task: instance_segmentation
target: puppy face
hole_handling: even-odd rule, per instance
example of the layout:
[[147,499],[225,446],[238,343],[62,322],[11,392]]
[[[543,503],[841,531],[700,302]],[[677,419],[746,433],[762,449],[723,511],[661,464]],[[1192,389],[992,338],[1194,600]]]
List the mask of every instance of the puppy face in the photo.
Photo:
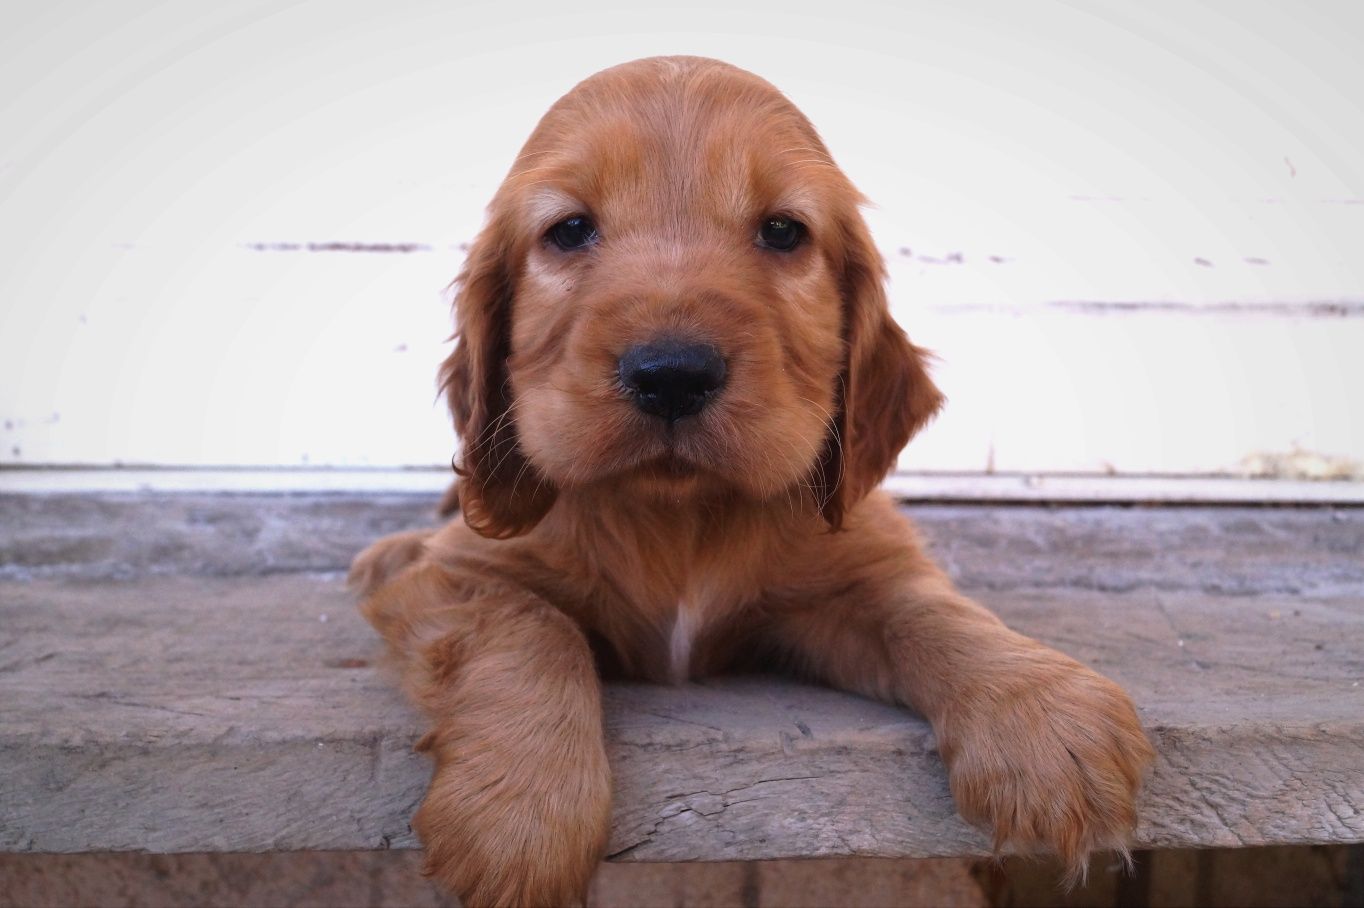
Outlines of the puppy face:
[[[497,536],[520,532],[539,520],[560,488],[608,484],[627,494],[735,494],[757,499],[790,499],[794,489],[837,524],[843,508],[882,476],[909,435],[937,406],[938,398],[914,350],[890,320],[881,288],[881,265],[857,211],[859,198],[805,118],[772,86],[731,66],[694,58],[661,58],[627,64],[590,77],[557,103],[537,127],[491,206],[491,220],[469,255],[456,304],[460,343],[442,370],[464,446],[461,503],[472,526]],[[856,421],[856,373],[885,384],[873,388],[865,426]],[[858,464],[850,455],[860,437],[865,453]]]

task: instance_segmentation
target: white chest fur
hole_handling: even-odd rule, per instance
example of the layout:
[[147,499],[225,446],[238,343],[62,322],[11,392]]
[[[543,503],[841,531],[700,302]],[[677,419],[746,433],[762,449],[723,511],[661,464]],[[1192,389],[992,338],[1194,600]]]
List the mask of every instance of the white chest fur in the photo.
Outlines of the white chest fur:
[[678,605],[670,637],[669,654],[669,677],[675,683],[686,682],[690,678],[692,647],[700,626],[700,615],[695,606],[681,600]]

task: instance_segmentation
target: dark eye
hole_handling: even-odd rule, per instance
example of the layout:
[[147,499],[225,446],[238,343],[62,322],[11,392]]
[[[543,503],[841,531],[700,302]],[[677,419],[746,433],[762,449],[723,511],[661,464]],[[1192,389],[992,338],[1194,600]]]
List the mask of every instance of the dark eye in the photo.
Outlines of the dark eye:
[[763,220],[760,230],[760,240],[764,246],[781,251],[788,251],[794,248],[799,244],[805,233],[804,225],[793,219],[781,216],[772,216]]
[[583,248],[594,242],[598,236],[596,228],[590,218],[582,215],[575,215],[552,225],[546,237],[562,250],[569,251]]

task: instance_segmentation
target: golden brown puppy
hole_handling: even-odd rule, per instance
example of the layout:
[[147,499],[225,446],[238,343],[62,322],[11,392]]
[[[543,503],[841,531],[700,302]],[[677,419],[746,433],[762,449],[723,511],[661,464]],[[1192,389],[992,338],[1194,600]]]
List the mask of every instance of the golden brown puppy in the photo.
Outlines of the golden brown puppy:
[[351,573],[368,616],[400,660],[408,692],[434,722],[420,746],[436,759],[432,784],[413,824],[426,846],[428,870],[470,904],[563,904],[580,900],[607,840],[611,789],[602,731],[599,668],[656,681],[681,681],[761,658],[839,688],[913,708],[931,721],[961,813],[992,831],[998,846],[1054,849],[1077,873],[1093,848],[1122,848],[1135,823],[1134,797],[1152,752],[1124,691],[1074,660],[1014,632],[959,592],[923,552],[911,527],[877,486],[904,445],[942,403],[923,360],[888,312],[881,261],[858,210],[860,198],[806,119],[771,84],[717,61],[681,57],[640,60],[592,76],[555,104],[538,125],[497,195],[457,283],[457,346],[440,371],[462,445],[458,502],[464,516],[433,533],[407,533],[381,540],[358,557]]

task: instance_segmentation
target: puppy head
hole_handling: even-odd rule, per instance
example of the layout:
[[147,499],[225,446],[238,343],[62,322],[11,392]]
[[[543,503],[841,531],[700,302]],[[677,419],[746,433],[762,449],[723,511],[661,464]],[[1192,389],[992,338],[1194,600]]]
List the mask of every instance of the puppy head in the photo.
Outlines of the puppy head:
[[846,509],[882,479],[911,435],[937,410],[941,400],[917,351],[890,317],[883,287],[884,267],[858,211],[860,196],[837,168],[810,123],[769,83],[726,64],[697,58],[651,58],[603,71],[577,86],[544,116],[490,206],[490,221],[477,239],[457,283],[457,345],[440,372],[462,443],[460,504],[470,525],[486,535],[511,536],[529,529],[546,513],[561,488],[614,484],[628,495],[667,495],[672,501],[707,493],[810,502],[836,529]]

